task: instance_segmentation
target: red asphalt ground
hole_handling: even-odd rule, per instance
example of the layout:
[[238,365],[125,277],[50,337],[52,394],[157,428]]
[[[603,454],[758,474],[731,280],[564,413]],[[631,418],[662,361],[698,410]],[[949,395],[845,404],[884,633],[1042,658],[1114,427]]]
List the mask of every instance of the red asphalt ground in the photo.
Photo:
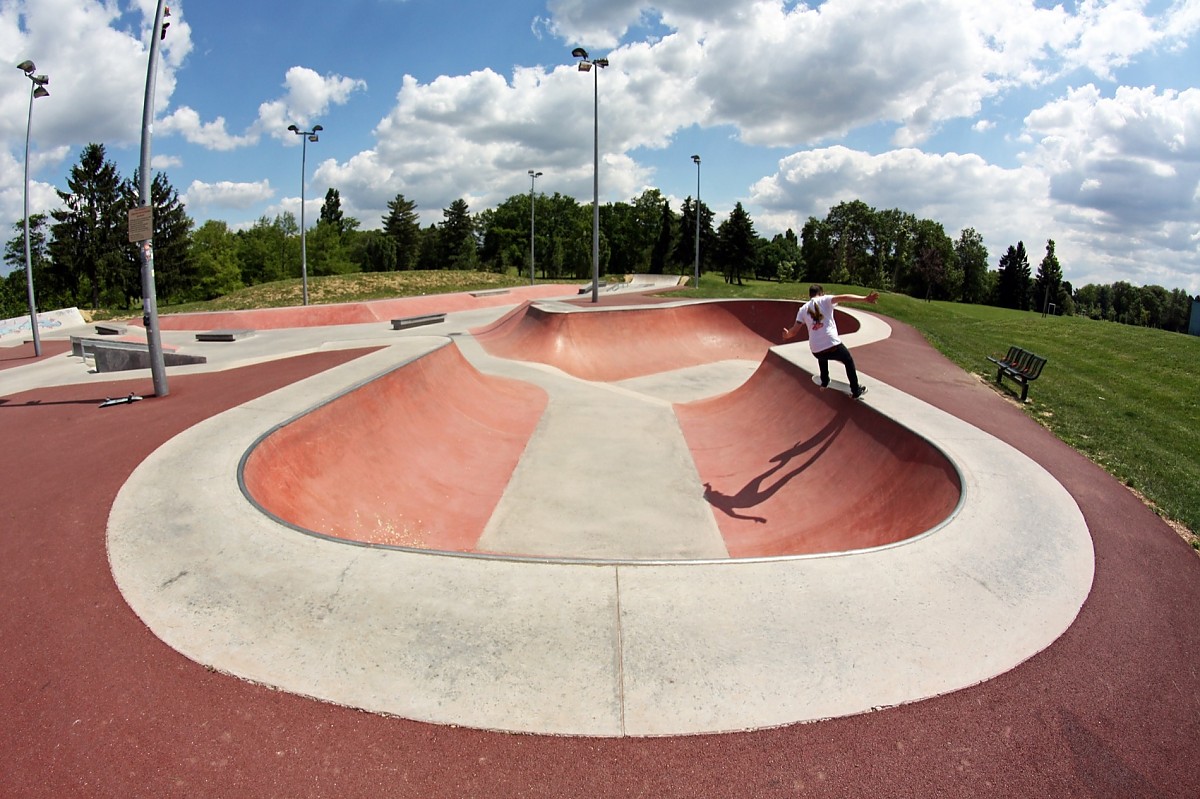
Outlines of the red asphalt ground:
[[[1049,648],[1003,676],[943,697],[851,718],[738,734],[652,739],[553,738],[446,728],[368,714],[270,690],[203,669],[155,639],[127,607],[111,580],[105,550],[105,523],[113,498],[132,470],[157,446],[200,419],[355,356],[352,352],[319,353],[227,372],[171,377],[169,397],[154,399],[149,378],[0,396],[0,438],[8,461],[0,529],[0,641],[0,797],[1121,797],[1196,797],[1200,792],[1197,744],[1200,739],[1200,561],[1188,546],[1128,491],[988,388],[943,359],[913,330],[893,322],[893,338],[854,350],[860,370],[924,399],[1006,440],[1050,470],[1076,499],[1092,532],[1096,553],[1095,585],[1075,624]],[[133,391],[149,399],[101,411],[99,401]],[[20,351],[8,350],[0,368],[21,368]]]

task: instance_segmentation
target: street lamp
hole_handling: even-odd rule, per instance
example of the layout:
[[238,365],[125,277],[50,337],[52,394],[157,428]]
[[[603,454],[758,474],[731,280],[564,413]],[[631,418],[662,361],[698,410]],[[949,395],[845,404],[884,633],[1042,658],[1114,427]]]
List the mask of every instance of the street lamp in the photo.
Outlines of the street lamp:
[[[162,21],[171,13],[164,0],[158,0],[150,40],[141,132],[139,178],[139,207],[129,211],[129,239],[138,243],[141,261],[140,273],[142,290],[143,325],[146,332],[148,352],[155,396],[160,398],[167,397],[169,391],[157,309],[153,248],[153,210],[151,164],[154,105],[159,56],[159,44],[163,39],[169,23]],[[135,228],[134,213],[139,215],[139,221]]]
[[536,179],[544,174],[540,171],[531,170],[527,171],[531,179],[531,189],[530,193],[531,203],[531,224],[530,247],[530,272],[531,286],[534,285],[535,279],[535,200],[534,187]]
[[316,125],[309,131],[302,130],[294,124],[288,126],[288,130],[302,137],[301,206],[301,217],[300,221],[302,260],[302,283],[303,305],[307,306],[309,302],[307,280],[306,245],[305,216],[305,187],[306,165],[306,146],[309,141],[314,142],[319,141],[318,133],[324,129],[321,125]]
[[599,267],[599,225],[598,180],[599,157],[598,152],[598,76],[600,69],[609,66],[608,58],[589,59],[586,49],[578,47],[572,51],[572,56],[581,59],[577,65],[580,72],[589,72],[593,65],[597,68],[594,74],[594,163],[593,186],[593,236],[592,259],[593,272],[592,303],[598,303]]
[[38,323],[32,270],[29,220],[29,156],[33,101],[36,98],[50,96],[45,86],[50,81],[47,75],[34,75],[36,67],[32,61],[26,60],[17,65],[31,81],[31,90],[27,122],[27,132],[25,146],[24,181],[24,250],[28,300],[35,357],[40,357],[41,353],[40,333]]
[[697,189],[694,213],[695,238],[694,255],[695,261],[694,268],[695,282],[696,288],[699,288],[700,226],[700,170],[701,158],[697,153],[691,157],[697,168]]

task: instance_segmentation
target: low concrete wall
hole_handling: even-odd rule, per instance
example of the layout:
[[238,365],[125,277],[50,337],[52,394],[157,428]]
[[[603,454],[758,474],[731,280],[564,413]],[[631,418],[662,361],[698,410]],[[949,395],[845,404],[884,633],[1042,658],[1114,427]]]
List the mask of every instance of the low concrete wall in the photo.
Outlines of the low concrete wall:
[[[61,329],[85,324],[85,320],[78,308],[73,307],[65,309],[37,313],[39,333],[54,332]],[[0,342],[7,341],[18,338],[27,338],[32,336],[30,318],[28,314],[22,317],[0,320]]]

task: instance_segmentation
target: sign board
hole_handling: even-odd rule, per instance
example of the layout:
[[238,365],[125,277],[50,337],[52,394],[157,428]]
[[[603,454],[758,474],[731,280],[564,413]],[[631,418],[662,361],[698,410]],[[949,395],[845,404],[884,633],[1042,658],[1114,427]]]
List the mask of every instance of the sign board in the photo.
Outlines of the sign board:
[[128,242],[138,242],[153,239],[153,207],[148,205],[130,209],[128,217]]

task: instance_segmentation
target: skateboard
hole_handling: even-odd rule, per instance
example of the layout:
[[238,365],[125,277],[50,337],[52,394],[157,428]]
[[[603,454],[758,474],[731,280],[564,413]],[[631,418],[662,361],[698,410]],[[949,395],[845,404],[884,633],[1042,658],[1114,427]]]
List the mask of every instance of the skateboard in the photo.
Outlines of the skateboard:
[[127,397],[108,398],[98,406],[102,408],[122,404],[127,404],[141,400],[142,397],[131,392]]
[[[848,396],[853,397],[851,388],[847,383],[831,378],[829,384],[825,388],[834,389]],[[820,379],[819,375],[815,374],[812,377],[813,382],[819,387],[821,387]],[[867,393],[864,385],[863,390],[863,394]],[[862,395],[858,397],[861,399]]]

